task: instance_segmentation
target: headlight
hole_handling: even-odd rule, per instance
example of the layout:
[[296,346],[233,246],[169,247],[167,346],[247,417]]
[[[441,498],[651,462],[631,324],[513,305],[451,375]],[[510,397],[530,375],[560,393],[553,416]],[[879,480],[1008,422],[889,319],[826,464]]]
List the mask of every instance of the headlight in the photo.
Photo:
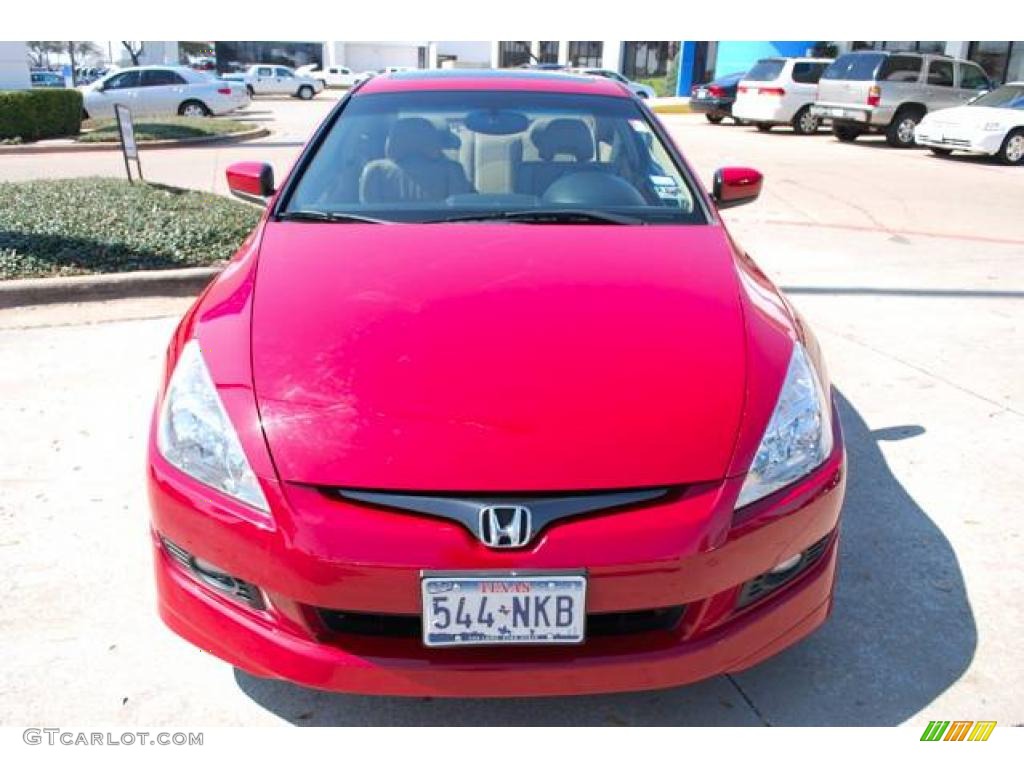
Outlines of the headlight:
[[828,400],[801,344],[795,343],[784,382],[777,403],[736,502],[737,509],[770,494],[804,476],[822,464],[831,453],[833,438]]
[[1002,123],[996,122],[989,122],[984,125],[983,130],[988,131],[998,131],[1003,129]]
[[268,514],[269,506],[242,448],[236,433],[217,393],[196,341],[192,340],[184,346],[168,385],[160,415],[157,436],[157,449],[169,463],[201,482],[236,498]]

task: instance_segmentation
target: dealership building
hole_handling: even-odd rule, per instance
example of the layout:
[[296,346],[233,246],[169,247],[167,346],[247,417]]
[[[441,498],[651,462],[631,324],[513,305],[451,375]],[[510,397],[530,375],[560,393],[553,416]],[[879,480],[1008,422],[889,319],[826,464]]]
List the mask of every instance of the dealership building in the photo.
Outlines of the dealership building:
[[[308,64],[344,66],[358,72],[394,67],[417,68],[505,68],[531,64],[556,64],[613,70],[633,79],[675,78],[667,89],[685,96],[693,85],[724,74],[744,71],[760,58],[771,56],[829,55],[863,49],[941,53],[978,62],[998,83],[1024,79],[1024,41],[1007,41],[579,41],[217,41],[212,43],[219,72],[233,71],[257,62],[297,66]],[[0,42],[0,89],[29,87],[27,44],[20,42]],[[141,64],[179,63],[181,47],[177,41],[145,41],[138,58]],[[122,66],[131,63],[118,41],[99,41],[99,48],[108,52]]]

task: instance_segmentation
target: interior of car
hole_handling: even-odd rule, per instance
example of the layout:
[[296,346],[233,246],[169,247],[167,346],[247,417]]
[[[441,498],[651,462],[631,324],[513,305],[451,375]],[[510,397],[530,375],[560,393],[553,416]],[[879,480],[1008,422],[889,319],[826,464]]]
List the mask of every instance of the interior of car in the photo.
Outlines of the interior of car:
[[298,184],[288,208],[335,210],[367,209],[559,207],[658,209],[663,213],[686,213],[693,210],[693,195],[673,161],[648,124],[629,101],[613,110],[560,108],[555,105],[542,109],[471,103],[460,109],[375,109],[344,111],[323,141]]

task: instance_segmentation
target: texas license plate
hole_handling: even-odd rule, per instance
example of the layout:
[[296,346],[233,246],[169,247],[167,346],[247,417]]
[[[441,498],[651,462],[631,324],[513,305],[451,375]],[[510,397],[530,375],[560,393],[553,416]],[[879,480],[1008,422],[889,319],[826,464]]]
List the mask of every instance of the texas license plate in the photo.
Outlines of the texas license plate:
[[425,575],[421,582],[423,639],[427,646],[457,646],[523,644],[576,644],[584,641],[586,576],[576,573],[463,575],[455,574]]

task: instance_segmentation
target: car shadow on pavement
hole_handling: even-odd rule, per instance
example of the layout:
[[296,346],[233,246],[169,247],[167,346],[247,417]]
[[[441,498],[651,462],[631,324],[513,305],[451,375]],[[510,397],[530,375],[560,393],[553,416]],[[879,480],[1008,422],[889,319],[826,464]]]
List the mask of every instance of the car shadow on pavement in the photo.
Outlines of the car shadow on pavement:
[[260,679],[235,669],[236,683],[254,702],[290,722],[301,725],[896,725],[916,714],[965,673],[976,650],[977,631],[957,559],[947,539],[892,474],[879,447],[879,442],[910,439],[925,432],[919,425],[896,425],[872,431],[845,397],[838,395],[849,459],[849,475],[841,542],[840,571],[834,612],[828,622],[810,638],[747,672],[714,678],[697,684],[663,691],[547,699],[469,700],[354,696],[322,692],[279,681]]

